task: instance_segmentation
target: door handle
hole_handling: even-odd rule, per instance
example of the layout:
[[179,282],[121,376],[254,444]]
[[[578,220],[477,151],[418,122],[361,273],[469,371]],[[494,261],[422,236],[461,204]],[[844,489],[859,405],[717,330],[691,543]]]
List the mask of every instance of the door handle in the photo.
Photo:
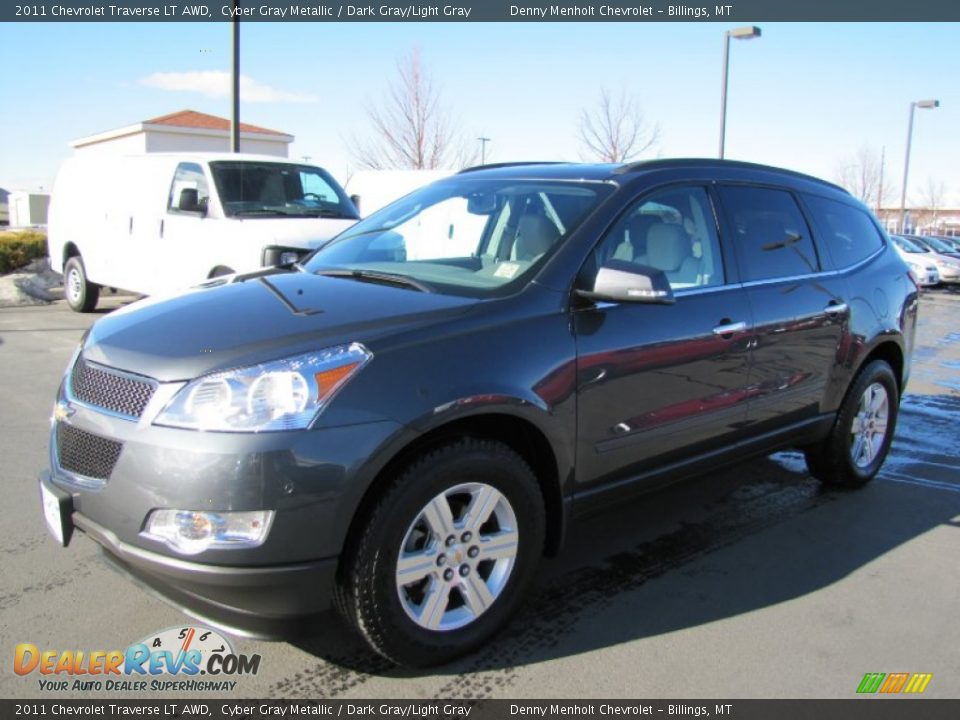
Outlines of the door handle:
[[834,316],[846,313],[848,310],[848,306],[846,303],[838,302],[831,302],[823,311],[828,315]]
[[713,334],[720,336],[730,335],[747,329],[747,323],[742,321],[738,322],[731,322],[724,320],[717,326],[712,329]]

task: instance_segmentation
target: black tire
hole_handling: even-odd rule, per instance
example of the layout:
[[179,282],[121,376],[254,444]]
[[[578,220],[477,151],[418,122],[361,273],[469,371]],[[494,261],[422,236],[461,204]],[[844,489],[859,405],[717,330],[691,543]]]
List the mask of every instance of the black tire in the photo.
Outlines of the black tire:
[[[851,488],[861,487],[873,479],[882,465],[890,447],[895,430],[900,398],[897,380],[891,367],[884,360],[874,360],[860,371],[842,403],[830,434],[825,440],[804,450],[807,467],[811,475],[827,485]],[[885,433],[876,451],[871,454],[869,459],[858,453],[858,459],[853,458],[856,447],[853,432],[865,393],[875,385],[879,385],[885,391],[887,412]]]
[[95,309],[99,298],[100,286],[89,281],[86,276],[84,264],[79,256],[73,256],[65,262],[63,276],[64,294],[69,306],[76,312],[89,312]]
[[[334,604],[374,650],[395,663],[415,668],[445,663],[484,644],[505,624],[522,600],[544,550],[545,514],[542,495],[532,470],[520,456],[502,443],[467,438],[423,455],[401,472],[381,495],[342,557]],[[408,592],[418,591],[399,587],[396,573],[401,550],[425,517],[428,504],[454,489],[446,499],[456,521],[456,489],[465,486],[494,488],[506,502],[516,521],[517,547],[513,562],[493,600],[462,627],[432,630],[416,622],[402,598]],[[435,617],[441,620],[459,613],[474,614],[466,598],[459,589],[449,590],[462,582],[455,575],[445,582],[442,573],[467,562],[466,543],[448,549],[444,544],[436,547],[437,554],[450,553],[450,565],[441,570],[427,570],[430,576],[424,579],[422,605],[426,608],[428,591],[439,590],[446,599],[438,602]],[[477,563],[471,582],[482,581],[485,587],[493,576],[496,560],[486,566]],[[466,522],[465,513],[458,522]]]

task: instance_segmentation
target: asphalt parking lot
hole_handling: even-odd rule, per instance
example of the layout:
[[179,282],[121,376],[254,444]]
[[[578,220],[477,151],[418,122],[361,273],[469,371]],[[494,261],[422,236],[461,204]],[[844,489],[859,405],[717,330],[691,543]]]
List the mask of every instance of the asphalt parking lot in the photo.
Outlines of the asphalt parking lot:
[[[258,675],[240,678],[232,697],[389,698],[759,698],[852,697],[865,672],[932,672],[925,697],[960,698],[960,573],[960,293],[937,290],[923,294],[914,366],[891,455],[876,482],[859,492],[824,491],[806,473],[798,453],[784,453],[678,486],[581,521],[572,530],[562,557],[545,562],[527,607],[489,648],[454,664],[424,673],[401,671],[372,655],[330,615],[323,634],[284,644],[233,638],[236,650],[263,657]],[[0,593],[0,653],[7,653],[0,676],[0,697],[43,698],[36,675],[18,677],[11,663],[16,643],[31,642],[44,649],[119,650],[166,627],[191,625],[183,615],[108,568],[94,543],[80,533],[66,550],[56,546],[42,523],[36,478],[46,463],[48,418],[63,369],[80,336],[97,315],[76,315],[62,301],[51,306],[0,310],[0,463],[5,492],[0,537],[4,581]],[[59,692],[52,697],[141,697],[143,693]],[[104,302],[109,308],[125,301],[119,296]]]

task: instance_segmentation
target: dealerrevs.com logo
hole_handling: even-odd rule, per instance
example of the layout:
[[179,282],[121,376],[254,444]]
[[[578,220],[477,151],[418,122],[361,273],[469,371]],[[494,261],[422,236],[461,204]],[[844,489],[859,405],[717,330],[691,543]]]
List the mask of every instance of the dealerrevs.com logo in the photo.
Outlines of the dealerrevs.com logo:
[[39,675],[38,683],[40,691],[160,691],[233,691],[238,683],[233,677],[258,674],[261,658],[259,654],[247,655],[235,653],[230,642],[215,630],[201,627],[175,627],[152,634],[122,650],[60,650],[42,649],[32,643],[20,643],[15,647],[14,666],[15,673],[22,676]]

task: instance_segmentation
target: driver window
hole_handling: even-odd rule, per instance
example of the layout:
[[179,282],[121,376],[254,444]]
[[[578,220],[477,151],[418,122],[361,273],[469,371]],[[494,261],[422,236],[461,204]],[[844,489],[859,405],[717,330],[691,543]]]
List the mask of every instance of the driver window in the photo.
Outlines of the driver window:
[[200,165],[193,163],[179,163],[173,179],[168,200],[168,211],[175,212],[202,213],[206,211],[209,200],[209,193],[207,180]]
[[630,208],[618,221],[594,252],[593,267],[598,268],[611,260],[622,261],[663,271],[675,292],[686,289],[722,285],[725,281],[717,231],[711,204],[705,188],[694,186],[659,190],[645,197]]

